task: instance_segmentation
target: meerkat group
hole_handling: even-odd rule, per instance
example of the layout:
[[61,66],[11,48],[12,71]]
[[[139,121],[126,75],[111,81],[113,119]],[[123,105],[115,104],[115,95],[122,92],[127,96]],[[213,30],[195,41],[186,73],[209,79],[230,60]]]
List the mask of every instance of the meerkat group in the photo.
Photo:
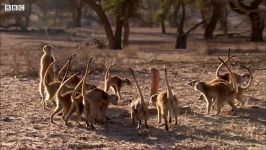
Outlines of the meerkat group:
[[[92,75],[94,70],[89,68],[93,57],[89,59],[85,70],[85,74],[81,77],[79,72],[75,73],[71,73],[71,62],[77,54],[72,54],[57,75],[54,71],[53,66],[57,62],[53,55],[53,46],[49,45],[45,45],[43,48],[44,53],[40,62],[40,78],[39,89],[44,109],[47,103],[51,101],[56,105],[50,117],[50,122],[54,124],[54,118],[58,113],[62,111],[62,118],[66,126],[69,125],[68,121],[72,114],[76,112],[76,123],[81,124],[78,122],[84,120],[87,127],[94,129],[96,121],[99,119],[106,124],[107,110],[110,103],[116,106],[121,99],[122,101],[121,88],[132,83],[128,77],[124,78],[116,75],[110,75],[110,69],[116,64],[110,64],[105,71],[104,80],[104,89],[101,89],[94,85],[87,83],[88,78]],[[216,106],[217,110],[216,116],[220,113],[224,103],[228,103],[232,109],[232,114],[235,115],[237,111],[237,106],[244,106],[243,94],[252,83],[252,74],[249,68],[242,66],[247,70],[249,74],[237,74],[232,70],[231,61],[236,56],[230,56],[230,51],[229,51],[227,60],[222,60],[219,56],[218,58],[221,62],[216,71],[216,77],[210,81],[194,81],[187,83],[197,91],[199,91],[201,95],[206,101],[206,114],[209,114],[210,110]],[[143,94],[134,71],[131,67],[128,71],[131,73],[140,97],[130,101],[130,114],[133,126],[137,120],[138,121],[137,128],[141,130],[141,126],[143,119],[146,130],[148,129],[149,105],[156,106],[159,124],[163,118],[166,131],[169,131],[169,125],[172,121],[172,117],[174,117],[174,124],[177,125],[178,123],[179,106],[177,97],[172,90],[171,83],[167,71],[167,67],[163,66],[166,89],[162,91],[158,92],[159,87],[160,75],[159,69],[151,68],[151,92],[147,102]],[[245,87],[240,86],[240,84],[247,76],[251,77],[248,83]],[[229,72],[221,75],[219,73],[222,66],[226,67]],[[108,92],[109,88],[113,88],[114,94],[109,94]]]

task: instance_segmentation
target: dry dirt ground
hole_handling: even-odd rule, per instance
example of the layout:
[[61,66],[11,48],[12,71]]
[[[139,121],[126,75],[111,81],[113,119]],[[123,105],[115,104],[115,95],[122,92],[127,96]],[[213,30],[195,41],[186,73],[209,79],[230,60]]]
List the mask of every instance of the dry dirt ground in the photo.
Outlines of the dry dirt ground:
[[[98,50],[91,46],[87,47],[81,44],[88,34],[93,31],[87,29],[76,29],[65,32],[53,33],[48,35],[38,31],[28,33],[8,32],[1,32],[1,67],[0,71],[1,79],[0,127],[1,131],[0,138],[0,149],[123,149],[266,149],[266,127],[266,96],[265,92],[266,76],[265,45],[261,43],[254,43],[238,40],[234,41],[222,39],[218,42],[212,41],[204,42],[196,34],[189,38],[188,50],[177,50],[173,49],[175,38],[174,34],[161,35],[157,29],[144,29],[132,30],[131,40],[132,46],[122,51]],[[135,85],[125,87],[122,91],[123,100],[116,106],[110,105],[107,114],[111,120],[105,125],[97,125],[95,130],[85,128],[84,121],[80,127],[73,120],[75,116],[73,116],[69,127],[65,127],[60,116],[55,117],[56,124],[50,124],[50,115],[54,108],[52,104],[47,111],[40,106],[40,97],[38,91],[38,76],[39,60],[42,53],[40,41],[44,41],[55,45],[55,56],[61,66],[72,52],[76,52],[78,56],[74,62],[73,70],[84,71],[88,56],[94,56],[93,65],[96,70],[91,76],[89,81],[101,88],[103,87],[103,65],[106,60],[118,64],[111,70],[111,74],[116,74],[124,77],[128,76],[132,80],[131,76],[127,68],[132,67],[136,71],[136,75],[147,101],[150,88],[149,67],[156,67],[161,69],[164,65],[168,67],[171,84],[178,97],[180,106],[189,106],[193,111],[184,114],[180,114],[178,118],[178,125],[170,124],[170,132],[165,132],[163,124],[157,124],[156,111],[154,107],[149,107],[150,113],[148,123],[150,129],[138,131],[132,124],[129,115],[129,100],[138,97]],[[226,114],[231,108],[226,104],[219,116],[205,115],[205,101],[195,101],[200,94],[187,85],[188,81],[196,79],[207,81],[214,77],[214,72],[220,63],[216,56],[225,58],[229,46],[236,57],[234,68],[237,72],[244,73],[246,70],[240,69],[239,64],[245,65],[252,69],[254,80],[250,88],[244,95],[246,103],[243,107],[238,109],[238,114],[234,116]],[[163,79],[160,83],[160,91],[166,88]],[[98,38],[102,37],[103,32],[97,29]],[[215,113],[214,109],[211,114]]]

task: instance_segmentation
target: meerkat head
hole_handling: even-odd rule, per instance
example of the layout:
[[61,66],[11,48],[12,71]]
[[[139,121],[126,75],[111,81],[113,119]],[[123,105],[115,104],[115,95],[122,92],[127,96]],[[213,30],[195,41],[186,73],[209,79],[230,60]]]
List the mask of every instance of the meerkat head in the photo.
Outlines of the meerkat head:
[[157,100],[158,94],[152,94],[154,95],[150,96],[149,104],[152,105],[154,105],[155,107]]
[[123,78],[123,83],[127,85],[131,85],[131,81],[129,79],[125,78],[124,80]]
[[186,84],[192,87],[196,86],[194,85],[199,81],[195,80],[191,80],[193,81],[190,81]]
[[46,53],[50,53],[48,54],[52,53],[52,50],[53,46],[51,45],[46,44],[45,46],[44,44],[43,51]]
[[108,94],[108,98],[111,104],[112,103],[114,105],[118,105],[118,96],[114,94],[110,94],[109,96]]
[[199,91],[203,91],[204,87],[206,84],[205,82],[201,81],[197,82],[196,81],[194,88],[195,90]]

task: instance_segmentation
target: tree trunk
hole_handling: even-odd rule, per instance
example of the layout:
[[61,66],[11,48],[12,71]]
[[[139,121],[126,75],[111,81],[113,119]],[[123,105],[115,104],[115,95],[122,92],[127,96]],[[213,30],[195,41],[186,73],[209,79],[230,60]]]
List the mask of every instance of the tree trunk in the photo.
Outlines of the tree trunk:
[[220,20],[221,29],[222,29],[224,34],[227,34],[228,30],[228,24],[227,26],[228,20],[227,22],[228,18],[227,20],[228,14],[228,13],[227,9],[225,9],[222,16]]
[[133,5],[132,0],[129,0],[126,2],[124,15],[123,22],[124,31],[123,40],[123,47],[127,47],[129,44],[129,36],[130,30],[129,23],[129,19],[131,15],[131,10],[133,9]]
[[222,8],[221,3],[220,3],[217,1],[213,0],[212,3],[213,8],[211,20],[210,21],[207,25],[205,30],[204,37],[206,39],[212,39],[213,37],[213,33],[217,24],[218,20],[220,19],[221,15]]
[[183,1],[183,0],[181,2],[181,19],[179,25],[177,27],[177,37],[175,47],[177,49],[186,49],[187,41],[187,36],[184,32],[183,26],[184,28],[185,14],[185,5]]
[[204,10],[201,9],[200,11],[202,20],[203,21],[202,28],[205,29],[207,25],[207,21]]
[[77,27],[81,27],[81,23],[82,13],[82,6],[78,6],[76,9],[76,13],[75,22],[75,26]]
[[123,48],[121,46],[122,37],[123,21],[121,18],[121,16],[117,16],[119,17],[116,17],[116,25],[115,34],[113,47],[110,48],[112,49],[119,49]]
[[26,1],[26,6],[24,6],[29,8],[27,9],[26,7],[26,15],[25,13],[26,21],[26,26],[29,27],[30,23],[30,17],[32,10],[32,5],[33,1],[29,0],[30,1]]
[[230,0],[229,3],[229,7],[230,5],[231,9],[240,14],[242,14],[248,16],[250,20],[251,24],[251,35],[250,40],[256,42],[262,42],[263,40],[263,39],[264,21],[262,17],[261,19],[260,13],[258,10],[259,5],[264,1],[262,0],[253,0],[250,4],[249,6],[243,3],[244,2],[239,0],[237,1]]
[[187,35],[185,34],[181,35],[179,35],[177,36],[175,48],[178,49],[186,49],[187,47]]
[[[96,4],[96,2],[92,0],[84,0],[84,2],[94,10],[98,16],[101,22],[104,27],[107,38],[109,45],[109,46],[111,49],[115,49],[116,48],[115,44],[115,40],[113,34],[113,33],[110,22],[109,22],[108,18],[105,13],[101,6],[98,4]],[[120,46],[121,48],[121,45]]]
[[165,18],[163,17],[161,21],[161,28],[162,34],[166,34],[165,23]]
[[249,16],[251,23],[251,41],[262,42],[263,40],[263,36],[264,24],[264,20],[260,18],[260,14],[258,12],[254,12],[249,15]]

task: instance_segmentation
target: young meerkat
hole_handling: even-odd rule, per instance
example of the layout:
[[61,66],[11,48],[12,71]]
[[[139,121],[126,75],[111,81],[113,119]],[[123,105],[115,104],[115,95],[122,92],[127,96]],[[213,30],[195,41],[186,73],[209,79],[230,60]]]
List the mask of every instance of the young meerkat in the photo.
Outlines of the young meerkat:
[[[222,81],[229,81],[229,79],[224,79],[226,78],[220,75],[219,74],[220,69],[223,65],[223,63],[221,63],[218,67],[215,74],[215,78],[210,81],[208,81],[209,84]],[[197,81],[191,81],[187,84],[190,86],[194,87],[194,86]],[[231,58],[228,54],[228,58],[224,61],[226,62],[230,60],[228,59],[231,59],[235,57],[236,56],[231,56]],[[203,100],[204,98],[202,94],[201,94],[199,98],[197,99],[199,100]],[[226,74],[228,74],[227,72]],[[236,75],[235,73],[234,75]]]
[[249,76],[250,77],[249,81],[245,87],[243,87],[239,85],[238,88],[238,92],[236,98],[236,99],[238,103],[237,105],[241,107],[245,104],[245,103],[243,99],[243,94],[250,86],[252,82],[253,78],[252,73],[250,69],[244,66],[241,67],[245,68],[249,73],[248,77]]
[[219,57],[218,57],[220,61],[224,64],[229,72],[230,76],[230,80],[229,82],[222,80],[212,83],[210,83],[202,81],[196,82],[194,89],[200,92],[204,97],[207,103],[206,107],[207,109],[206,115],[207,113],[208,115],[212,105],[212,102],[215,102],[217,106],[217,113],[214,115],[218,115],[219,114],[224,103],[226,102],[231,106],[234,116],[236,113],[236,108],[234,104],[234,100],[235,100],[238,89],[236,83],[235,78],[231,71],[231,70],[223,60]]
[[[44,101],[45,97],[45,87],[43,83],[43,79],[46,71],[49,65],[55,60],[53,54],[53,47],[50,45],[46,44],[45,46],[44,44],[43,51],[44,53],[41,58],[40,63],[40,68],[39,75],[40,79],[39,86],[39,92],[41,96],[42,101]],[[52,71],[48,73],[50,74],[48,75],[47,76],[47,80],[50,82],[52,82],[54,78],[54,72]]]
[[[65,120],[65,124],[68,125],[68,120],[71,115],[75,112],[78,114],[78,120],[81,120],[81,118],[84,107],[82,103],[83,99],[83,97],[81,93],[81,86],[83,82],[84,79],[82,78],[75,87],[73,91],[71,93],[71,102],[69,111],[66,113]],[[90,57],[90,59],[88,65],[89,66],[93,57]],[[87,74],[89,74],[94,70],[92,70]],[[73,78],[73,80],[76,80],[76,78]],[[77,122],[79,125],[78,121]],[[86,87],[87,89],[87,86]]]
[[84,107],[84,115],[86,122],[87,126],[91,126],[92,129],[95,129],[94,124],[95,120],[97,117],[97,115],[101,115],[102,118],[105,119],[105,108],[107,108],[109,103],[109,102],[118,100],[118,98],[116,95],[112,94],[109,95],[109,94],[102,90],[97,88],[86,91],[85,82],[88,76],[89,65],[88,64],[86,70],[82,83],[82,90],[81,88],[83,99],[82,103]]
[[[245,73],[240,75],[236,73],[232,72],[235,76],[236,78],[236,82],[238,86],[238,92],[236,100],[238,104],[237,105],[241,107],[244,105],[244,101],[242,99],[244,91],[246,91],[250,85],[252,81],[252,74],[250,70],[244,66],[241,66],[246,69],[250,73]],[[208,82],[209,83],[219,82],[220,80],[224,80],[228,82],[229,80],[228,76],[226,76],[230,74],[226,73],[223,75],[219,75],[219,72],[220,68],[225,64],[221,63],[217,69],[216,72],[216,78]],[[240,84],[244,82],[244,80],[248,77],[250,78],[248,83],[245,87],[241,87],[241,85]],[[204,99],[203,95],[201,95],[198,99],[198,100],[202,100]],[[191,86],[196,82],[195,81],[193,81],[188,84]],[[230,59],[227,58],[228,59],[224,61],[226,62]],[[230,57],[230,54],[228,57],[233,58],[234,56]]]
[[158,123],[161,123],[161,119],[162,115],[165,123],[165,130],[168,131],[169,131],[168,125],[167,116],[169,117],[169,122],[172,122],[171,116],[173,112],[173,114],[175,119],[175,125],[177,125],[177,118],[178,104],[177,97],[174,95],[170,86],[169,80],[168,80],[166,67],[164,65],[165,79],[167,87],[167,90],[165,91],[160,92],[159,94],[155,94],[150,97],[150,104],[151,104],[155,105],[157,109],[158,119]]
[[130,80],[126,78],[122,78],[118,76],[115,75],[111,76],[110,77],[110,73],[109,73],[112,66],[116,65],[115,64],[111,64],[106,71],[105,76],[105,82],[104,80],[105,86],[104,91],[107,92],[108,92],[109,88],[111,87],[116,95],[120,98],[118,99],[122,99],[121,92],[120,94],[121,88],[125,85],[131,85],[131,84]]
[[[249,74],[248,73],[240,74],[237,73],[232,71],[232,72],[236,80],[236,82],[239,86],[242,82],[244,82],[245,79],[249,77]],[[222,62],[218,68],[217,67],[216,74],[216,79],[222,79],[226,81],[229,81],[230,79],[230,74],[228,72],[221,75],[219,74],[221,67],[222,69],[223,64]],[[232,56],[230,56],[231,52],[230,47],[228,51],[228,56],[226,61],[224,62],[227,62],[229,58],[234,58],[235,56],[230,57]],[[232,67],[230,62],[229,64],[229,68],[232,70]],[[215,78],[213,81],[215,82]]]
[[139,94],[139,98],[137,99],[135,99],[130,103],[131,113],[132,124],[134,125],[135,123],[135,119],[138,120],[138,124],[137,129],[140,129],[141,127],[141,122],[142,118],[144,118],[145,124],[146,129],[148,129],[148,123],[147,125],[148,115],[148,107],[144,100],[144,97],[142,93],[136,78],[134,73],[133,70],[134,69],[129,68],[129,69],[132,74],[138,90]]
[[69,82],[79,74],[80,73],[77,73],[73,75],[61,84],[57,91],[55,97],[56,95],[56,107],[51,115],[50,120],[51,123],[54,123],[53,119],[55,115],[59,113],[62,109],[63,110],[63,114],[62,119],[65,121],[66,114],[68,113],[71,106],[71,97],[72,91],[68,91],[68,88],[66,86],[67,83]]

